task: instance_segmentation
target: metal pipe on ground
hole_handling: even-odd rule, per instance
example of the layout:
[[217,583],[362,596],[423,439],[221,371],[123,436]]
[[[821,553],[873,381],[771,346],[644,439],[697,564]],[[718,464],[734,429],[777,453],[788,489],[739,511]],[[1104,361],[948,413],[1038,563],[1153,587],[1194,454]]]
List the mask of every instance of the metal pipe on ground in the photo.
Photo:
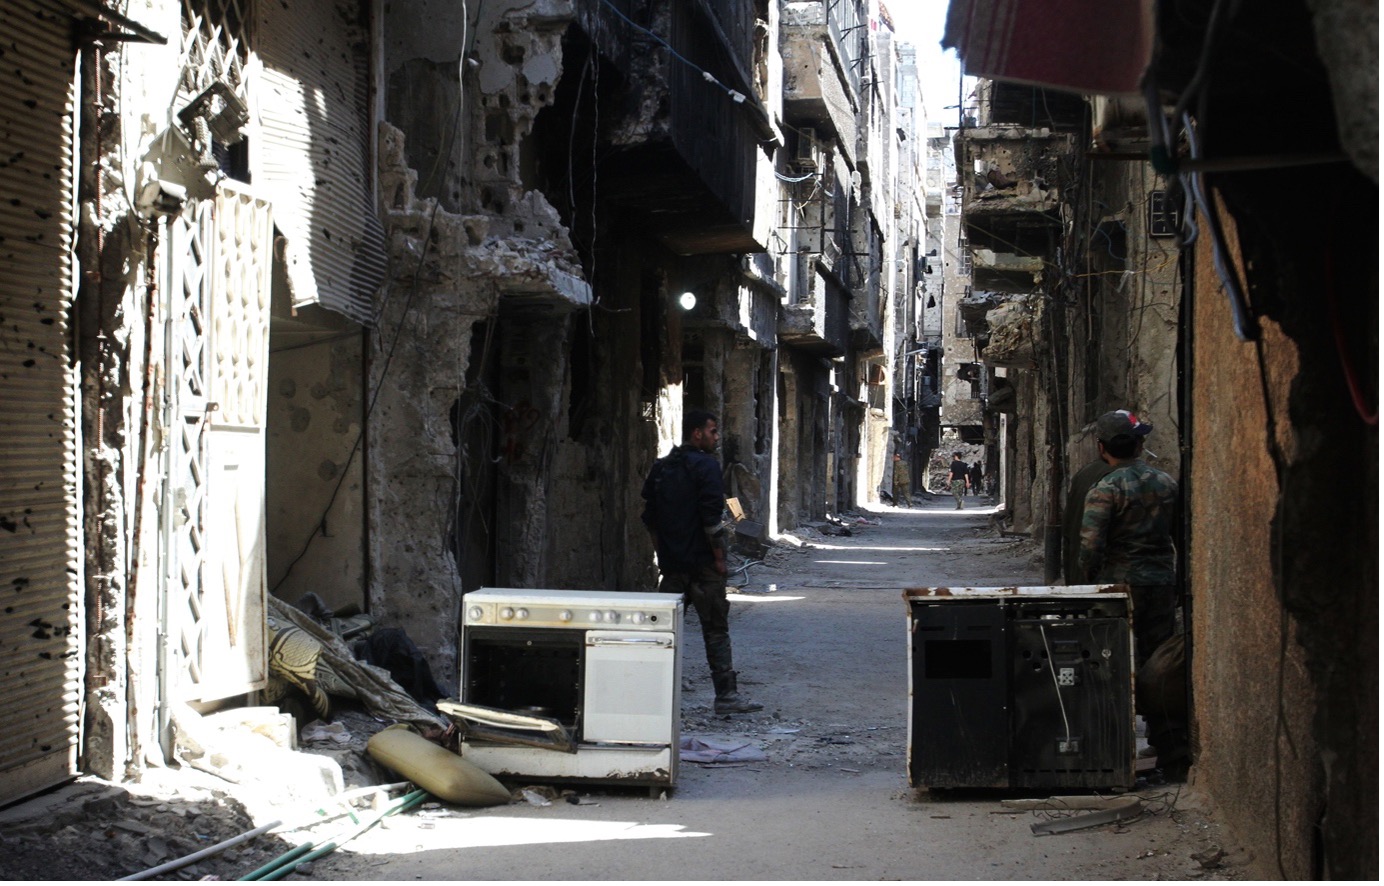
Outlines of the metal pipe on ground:
[[317,844],[317,848],[305,854],[300,853],[301,845],[278,859],[244,876],[240,880],[277,880],[293,872],[299,865],[311,862],[328,854],[376,825],[388,816],[408,811],[422,803],[428,795],[426,791],[420,789],[409,794],[379,814],[338,836]]
[[130,881],[143,880],[173,870],[181,868],[250,840],[280,825],[281,821],[276,820],[194,853],[135,874],[120,878],[120,881]]

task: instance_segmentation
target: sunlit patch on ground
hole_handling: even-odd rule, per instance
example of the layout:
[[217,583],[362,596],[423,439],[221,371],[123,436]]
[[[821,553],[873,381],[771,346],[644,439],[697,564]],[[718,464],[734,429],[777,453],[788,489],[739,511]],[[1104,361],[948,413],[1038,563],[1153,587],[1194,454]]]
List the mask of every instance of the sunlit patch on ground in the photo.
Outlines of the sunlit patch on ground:
[[680,824],[650,824],[627,821],[599,821],[498,816],[439,818],[426,831],[412,827],[377,830],[352,844],[351,851],[364,855],[385,854],[423,850],[468,849],[506,846],[698,837],[710,837],[710,833],[684,830]]

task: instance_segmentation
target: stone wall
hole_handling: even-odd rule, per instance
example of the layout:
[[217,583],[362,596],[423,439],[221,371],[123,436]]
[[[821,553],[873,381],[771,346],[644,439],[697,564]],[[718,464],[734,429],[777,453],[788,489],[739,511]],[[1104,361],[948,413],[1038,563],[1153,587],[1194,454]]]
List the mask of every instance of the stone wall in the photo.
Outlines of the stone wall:
[[[339,333],[319,332],[300,342],[291,334],[271,339],[266,430],[266,464],[267,580],[275,596],[293,603],[309,592],[316,593],[335,611],[352,605],[364,609],[365,568],[364,457],[360,443],[365,405],[362,330],[342,321]],[[313,306],[298,313],[326,314]]]
[[[1188,561],[1192,647],[1192,695],[1195,715],[1195,783],[1208,789],[1226,813],[1243,845],[1265,847],[1257,861],[1266,876],[1280,868],[1289,879],[1310,878],[1311,862],[1307,836],[1315,826],[1314,797],[1320,795],[1319,750],[1309,727],[1316,707],[1295,622],[1288,617],[1274,585],[1275,514],[1280,490],[1265,436],[1270,416],[1286,417],[1287,386],[1298,370],[1298,350],[1275,324],[1266,324],[1264,346],[1274,397],[1264,403],[1254,345],[1237,341],[1205,244],[1197,254],[1192,420],[1189,438],[1193,469],[1187,484],[1194,530]],[[1293,434],[1286,422],[1277,426],[1277,446],[1293,447]]]
[[1332,195],[1333,206],[1318,225],[1297,223],[1317,205],[1315,189],[1287,202],[1269,186],[1273,178],[1240,177],[1221,184],[1231,230],[1230,265],[1244,272],[1263,327],[1258,343],[1234,338],[1228,305],[1204,244],[1197,255],[1191,493],[1195,531],[1190,581],[1194,610],[1193,694],[1202,753],[1195,770],[1248,845],[1263,845],[1261,877],[1375,879],[1378,875],[1378,443],[1372,398],[1378,351],[1377,189],[1360,172],[1341,164],[1318,171],[1320,192]]

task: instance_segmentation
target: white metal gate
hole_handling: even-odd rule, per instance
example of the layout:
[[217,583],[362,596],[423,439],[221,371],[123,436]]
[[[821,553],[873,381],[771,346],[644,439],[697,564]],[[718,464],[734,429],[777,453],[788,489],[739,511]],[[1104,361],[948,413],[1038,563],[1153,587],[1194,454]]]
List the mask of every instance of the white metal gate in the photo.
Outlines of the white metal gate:
[[165,293],[170,297],[168,341],[170,445],[164,507],[165,619],[176,660],[164,662],[162,673],[168,682],[165,698],[209,701],[262,688],[265,678],[265,548],[264,465],[272,230],[268,203],[222,184],[214,201],[204,201],[169,223]]

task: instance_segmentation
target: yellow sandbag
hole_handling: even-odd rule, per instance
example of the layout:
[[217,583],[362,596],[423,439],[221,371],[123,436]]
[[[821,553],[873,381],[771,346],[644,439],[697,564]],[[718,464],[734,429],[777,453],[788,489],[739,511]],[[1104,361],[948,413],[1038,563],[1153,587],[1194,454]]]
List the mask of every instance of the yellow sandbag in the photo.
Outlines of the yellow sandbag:
[[397,724],[380,731],[368,741],[367,751],[376,762],[397,773],[440,799],[463,806],[490,806],[509,803],[510,793],[492,776],[461,757],[426,739],[402,724]]

